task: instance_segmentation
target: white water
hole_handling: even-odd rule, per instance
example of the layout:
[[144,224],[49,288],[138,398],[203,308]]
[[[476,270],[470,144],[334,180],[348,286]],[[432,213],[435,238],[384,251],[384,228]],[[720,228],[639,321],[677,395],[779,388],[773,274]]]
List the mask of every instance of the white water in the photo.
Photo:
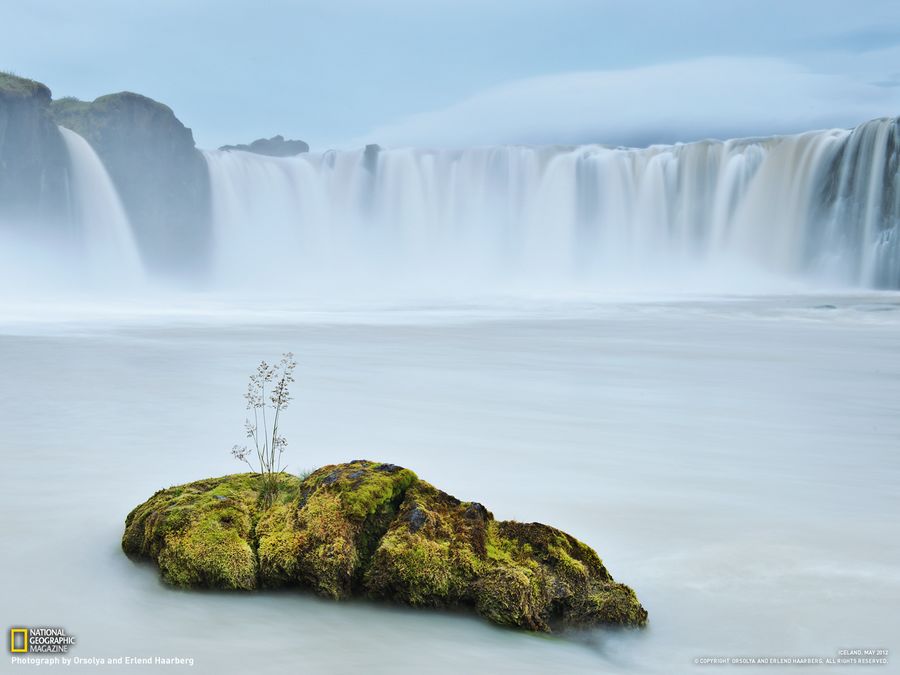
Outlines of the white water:
[[59,126],[69,154],[70,164],[70,193],[75,219],[79,226],[80,238],[87,275],[93,280],[103,282],[135,282],[143,277],[143,269],[139,252],[129,220],[112,181],[102,162],[88,142],[75,132]]
[[[900,607],[900,359],[900,296],[887,293],[694,302],[632,303],[522,308],[519,316],[484,310],[407,312],[399,322],[390,312],[309,317],[207,315],[112,316],[45,323],[0,323],[0,426],[4,434],[0,491],[0,528],[7,540],[0,563],[0,596],[5,625],[61,625],[79,638],[73,657],[174,656],[195,658],[195,673],[328,673],[610,674],[735,673],[735,667],[693,666],[693,659],[706,656],[832,656],[846,648],[891,648],[891,666],[824,669],[823,673],[896,672]],[[303,593],[184,593],[162,585],[153,566],[131,563],[118,547],[127,512],[161,487],[239,470],[228,449],[243,437],[245,379],[256,363],[291,348],[298,356],[296,399],[284,421],[290,471],[362,456],[399,463],[462,499],[482,500],[498,517],[542,521],[564,528],[596,548],[615,577],[633,586],[651,615],[647,630],[624,633],[600,629],[577,635],[546,637],[500,629],[474,616],[402,609],[369,602],[332,603]],[[135,667],[103,666],[78,672],[134,673]],[[748,673],[797,673],[795,666],[748,669]],[[145,672],[188,672],[150,667]]]
[[[227,293],[258,283],[266,292],[246,310],[200,298],[117,304],[101,293],[85,306],[46,292],[37,303],[8,292],[0,320],[0,423],[7,441],[0,481],[0,526],[10,542],[0,564],[0,594],[8,625],[61,625],[78,637],[77,657],[174,656],[194,658],[197,673],[262,672],[678,673],[694,671],[693,659],[706,656],[832,656],[841,648],[891,648],[900,618],[898,491],[900,305],[896,293],[784,295],[755,298],[621,303],[586,301],[596,289],[692,286],[713,293],[797,274],[813,282],[897,285],[896,126],[879,120],[854,131],[832,131],[782,138],[629,150],[601,148],[499,148],[449,152],[391,149],[367,160],[363,151],[274,159],[239,153],[207,153],[214,188],[216,289]],[[297,400],[288,423],[291,471],[362,456],[398,462],[460,497],[484,501],[499,518],[549,521],[596,547],[615,576],[634,587],[651,615],[647,630],[543,637],[493,627],[475,617],[395,608],[368,602],[330,603],[299,593],[183,593],[161,585],[154,567],[130,562],[118,548],[125,514],[159,487],[237,470],[227,450],[241,438],[245,377],[257,362],[290,349],[299,355]],[[86,249],[97,271],[140,269],[126,220],[104,169],[82,139],[67,133]],[[491,301],[476,308],[463,302],[334,311],[344,290],[431,293],[473,289]],[[495,295],[518,289],[554,298],[509,301]],[[320,293],[318,312],[296,300],[303,292]],[[584,291],[578,304],[559,301],[557,291]],[[84,672],[133,672],[133,668],[104,665]],[[283,306],[271,297],[283,291],[292,296]]]
[[707,291],[754,290],[798,278],[817,283],[897,287],[900,283],[900,187],[896,176],[899,134],[896,120],[881,118],[849,130],[814,132],[785,137],[625,149],[592,146],[535,148],[504,146],[455,151],[407,149],[335,152],[280,159],[239,152],[206,151],[212,185],[217,287],[256,282],[271,289],[284,288],[323,292],[376,287],[424,292],[469,290],[526,291],[593,290],[612,287],[689,288]]
[[0,282],[4,289],[3,306],[7,310],[16,302],[36,303],[48,300],[58,302],[65,296],[88,292],[93,298],[130,294],[139,289],[143,290],[144,270],[138,246],[128,217],[114,185],[102,162],[87,141],[75,132],[59,126],[68,154],[68,218],[66,222],[42,222],[39,218],[3,224],[0,228]]

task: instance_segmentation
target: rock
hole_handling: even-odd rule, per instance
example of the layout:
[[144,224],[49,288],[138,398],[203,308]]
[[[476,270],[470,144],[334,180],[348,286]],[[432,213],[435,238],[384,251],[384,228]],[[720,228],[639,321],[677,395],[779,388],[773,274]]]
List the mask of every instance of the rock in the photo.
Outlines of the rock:
[[[129,555],[156,559],[165,581],[180,586],[232,589],[251,589],[257,586],[257,562],[250,538],[254,522],[258,518],[257,499],[258,476],[243,474],[201,481],[160,491],[128,515],[122,546]],[[286,481],[283,496],[296,492],[296,481]]]
[[285,506],[272,509],[261,518],[258,530],[261,586],[298,585],[311,588],[319,594],[337,599],[349,597],[362,589],[363,575],[374,551],[393,519],[408,487],[417,481],[415,474],[407,470],[390,473],[373,470],[374,464],[367,461],[320,468],[301,483],[298,498]]
[[614,581],[593,549],[564,532],[542,524],[499,521],[478,502],[463,502],[419,479],[413,472],[396,465],[357,460],[321,468],[302,480],[284,474],[276,501],[268,507],[259,501],[259,475],[241,474],[204,480],[159,491],[127,516],[122,548],[130,557],[156,560],[164,580],[176,586],[248,590],[261,588],[304,587],[335,600],[362,595],[422,607],[469,607],[495,623],[544,632],[560,626],[609,624],[643,626],[648,616],[630,587]]
[[365,146],[363,156],[363,165],[370,173],[374,174],[376,170],[378,161],[378,155],[382,150],[381,146],[374,144],[369,144]]
[[419,531],[427,522],[427,514],[417,506],[416,506],[408,513],[407,518],[409,525],[410,532],[415,533]]
[[129,91],[99,97],[90,103],[69,97],[53,101],[50,110],[57,124],[73,130],[88,141],[105,165],[129,216],[144,258],[151,270],[194,275],[203,273],[209,247],[210,199],[208,170],[201,152],[196,149],[192,131],[181,123],[169,107],[150,98]]
[[50,113],[51,90],[43,84],[0,71],[0,225],[31,228],[62,225],[67,220],[69,212],[68,185],[68,155],[64,141]]
[[277,135],[269,139],[258,139],[249,144],[228,145],[222,146],[218,149],[225,151],[237,150],[278,157],[285,157],[298,155],[309,151],[309,145],[301,140],[285,140],[282,135]]

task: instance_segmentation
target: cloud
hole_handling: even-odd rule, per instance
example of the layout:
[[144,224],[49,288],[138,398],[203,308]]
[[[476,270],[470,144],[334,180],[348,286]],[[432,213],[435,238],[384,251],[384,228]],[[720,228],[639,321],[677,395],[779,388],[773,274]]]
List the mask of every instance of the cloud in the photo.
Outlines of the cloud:
[[821,73],[782,58],[708,58],[620,70],[575,72],[517,80],[479,93],[444,109],[414,115],[376,129],[352,143],[375,142],[391,147],[406,145],[452,147],[494,144],[560,144],[597,143],[632,146],[696,140],[790,133],[832,127],[851,127],[874,117],[900,115],[900,88],[881,84],[864,80],[857,74]]

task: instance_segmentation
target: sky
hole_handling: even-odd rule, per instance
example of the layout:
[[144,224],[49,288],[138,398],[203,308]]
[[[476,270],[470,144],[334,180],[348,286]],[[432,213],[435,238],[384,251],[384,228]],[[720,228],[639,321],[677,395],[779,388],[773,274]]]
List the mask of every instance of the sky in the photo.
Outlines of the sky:
[[900,115],[900,3],[895,0],[617,0],[380,0],[239,1],[217,0],[0,0],[0,68],[47,83],[57,97],[70,95],[89,100],[114,91],[136,91],[168,104],[205,149],[279,134],[308,141],[314,150],[376,142],[389,146],[461,146],[499,143],[640,145],[852,126],[873,117]]

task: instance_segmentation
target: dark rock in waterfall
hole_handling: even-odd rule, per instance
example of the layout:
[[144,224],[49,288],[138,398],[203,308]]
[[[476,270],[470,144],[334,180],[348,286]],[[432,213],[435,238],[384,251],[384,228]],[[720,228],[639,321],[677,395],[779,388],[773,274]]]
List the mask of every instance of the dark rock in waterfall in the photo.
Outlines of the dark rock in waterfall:
[[181,123],[170,108],[145,96],[128,91],[99,97],[91,103],[68,97],[53,102],[49,106],[56,123],[77,132],[88,141],[103,162],[117,189],[130,219],[146,263],[151,271],[174,273],[191,276],[203,273],[208,240],[210,202],[208,170],[202,154],[196,149],[192,131]]
[[40,83],[0,71],[0,226],[17,227],[33,227],[64,222],[68,212],[68,155],[64,140],[50,113],[51,89]]
[[363,165],[370,173],[374,173],[377,167],[378,160],[378,156],[382,149],[378,144],[369,144],[365,146],[363,160]]
[[277,135],[269,139],[258,139],[249,144],[228,145],[222,146],[218,149],[227,151],[234,150],[244,151],[264,155],[279,157],[285,157],[298,155],[309,151],[309,145],[305,142],[301,140],[285,140],[282,135]]

